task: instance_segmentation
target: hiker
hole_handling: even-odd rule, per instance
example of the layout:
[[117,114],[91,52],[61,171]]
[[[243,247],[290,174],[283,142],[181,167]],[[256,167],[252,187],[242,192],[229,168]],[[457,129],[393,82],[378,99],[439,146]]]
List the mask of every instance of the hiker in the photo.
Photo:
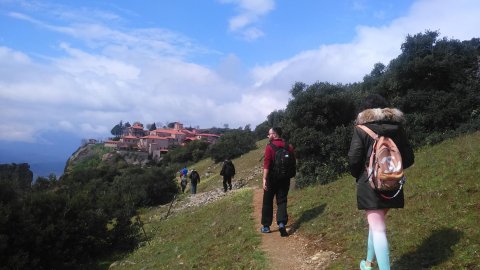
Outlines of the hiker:
[[233,163],[230,159],[226,159],[223,163],[222,169],[221,170],[220,175],[223,176],[223,184],[224,192],[227,192],[227,189],[231,190],[232,188],[232,178],[234,177],[235,173],[235,167]]
[[[274,170],[273,165],[275,162],[276,152],[273,148],[285,148],[286,142],[281,138],[282,134],[282,129],[279,127],[274,127],[269,130],[268,134],[269,144],[266,146],[264,155],[263,176],[263,198],[261,222],[262,226],[260,230],[263,233],[270,233],[270,229],[273,219],[273,199],[276,198],[277,210],[276,218],[280,233],[282,237],[288,236],[288,232],[286,230],[286,226],[288,221],[287,206],[287,200],[290,184],[290,177],[279,177],[274,175]],[[287,145],[286,147],[294,162],[295,162],[294,150],[291,145]]]
[[[369,231],[367,241],[367,252],[366,259],[360,262],[360,270],[366,270],[373,269],[373,264],[375,257],[380,270],[386,270],[390,269],[389,249],[386,233],[385,217],[389,209],[394,208],[404,208],[404,195],[402,189],[395,198],[387,199],[378,191],[371,187],[366,167],[369,163],[370,156],[374,142],[374,139],[363,130],[358,127],[354,127],[350,148],[348,154],[350,171],[352,176],[356,178],[357,196],[357,206],[359,210],[365,210],[367,219],[369,226]],[[414,154],[403,127],[405,120],[403,113],[399,110],[394,108],[389,108],[388,102],[381,96],[376,93],[365,98],[355,122],[356,125],[364,125],[380,136],[386,136],[392,139],[400,151],[404,169],[410,167],[414,162]],[[393,194],[386,194],[390,196]]]
[[196,194],[197,185],[200,181],[200,176],[198,172],[194,169],[192,169],[189,177],[191,181],[191,194]]
[[180,183],[182,191],[183,194],[185,190],[187,185],[187,179],[188,169],[185,167],[179,171],[180,173]]

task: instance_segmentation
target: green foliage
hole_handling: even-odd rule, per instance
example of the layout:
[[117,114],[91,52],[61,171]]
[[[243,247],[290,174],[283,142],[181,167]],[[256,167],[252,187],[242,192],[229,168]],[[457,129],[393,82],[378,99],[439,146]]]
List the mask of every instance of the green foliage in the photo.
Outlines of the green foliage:
[[286,139],[295,146],[298,159],[297,164],[298,171],[297,182],[299,186],[303,186],[314,183],[326,183],[333,180],[336,175],[346,170],[346,155],[348,151],[350,135],[350,126],[355,114],[355,108],[353,96],[344,86],[325,83],[316,83],[301,91],[296,92],[296,96],[289,102],[281,125],[284,127]]
[[257,139],[267,126],[274,124],[282,126],[285,132],[284,137],[295,146],[298,158],[298,185],[304,186],[314,183],[326,183],[334,180],[339,174],[346,172],[347,164],[346,158],[351,134],[351,128],[360,104],[364,97],[373,93],[379,93],[388,99],[393,107],[397,107],[405,113],[407,133],[414,147],[434,144],[463,133],[478,130],[480,126],[478,118],[480,107],[479,91],[480,87],[480,67],[478,61],[480,54],[480,39],[476,38],[469,41],[450,40],[446,38],[439,39],[439,32],[428,31],[408,36],[402,46],[402,53],[387,65],[376,63],[371,73],[365,76],[363,82],[349,85],[335,85],[319,82],[309,86],[300,82],[296,82],[290,92],[293,98],[288,104],[285,111],[273,111],[266,121],[256,128]]
[[262,139],[266,138],[267,135],[269,130],[271,127],[268,122],[269,121],[264,121],[264,122],[256,126],[255,130],[254,131],[255,138],[257,141]]
[[201,140],[197,141],[192,141],[188,143],[184,146],[172,148],[169,151],[163,158],[162,162],[163,164],[174,163],[182,163],[184,164],[193,162],[197,162],[205,157],[208,148],[210,144],[208,142]]
[[155,123],[151,123],[153,124],[147,125],[148,130],[151,131],[158,129],[157,128]]
[[254,133],[256,140],[260,140],[265,138],[267,135],[270,128],[278,126],[281,126],[283,120],[285,116],[285,111],[283,110],[276,110],[272,112],[267,116],[267,120],[260,124],[256,126]]
[[138,208],[166,203],[178,192],[173,171],[166,168],[155,167],[141,168],[137,166],[126,166],[125,162],[118,156],[110,160],[104,160],[100,158],[107,150],[100,146],[90,146],[84,156],[71,165],[72,169],[67,172],[58,181],[53,174],[47,178],[40,177],[28,190],[17,189],[15,179],[0,179],[0,261],[9,269],[68,269],[79,268],[104,256],[134,248],[140,239],[140,224],[133,221]]
[[246,130],[233,130],[226,133],[217,140],[217,142],[210,147],[209,153],[211,157],[215,162],[219,162],[224,160],[228,158],[231,159],[235,158],[256,148],[256,142],[254,134],[250,131]]
[[121,120],[120,123],[114,126],[111,131],[111,134],[115,136],[115,137],[119,137],[121,136],[123,132],[123,128],[127,126],[126,125],[124,126]]

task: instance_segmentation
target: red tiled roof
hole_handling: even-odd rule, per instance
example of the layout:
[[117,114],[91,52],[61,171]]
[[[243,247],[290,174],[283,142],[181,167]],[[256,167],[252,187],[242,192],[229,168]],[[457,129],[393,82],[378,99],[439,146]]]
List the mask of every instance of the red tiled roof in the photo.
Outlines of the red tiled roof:
[[168,137],[163,137],[155,135],[149,135],[147,136],[141,137],[141,139],[156,139],[167,140],[170,138]]
[[179,131],[172,129],[156,129],[155,132],[166,133],[172,134],[176,134],[185,135],[185,133],[181,131]]

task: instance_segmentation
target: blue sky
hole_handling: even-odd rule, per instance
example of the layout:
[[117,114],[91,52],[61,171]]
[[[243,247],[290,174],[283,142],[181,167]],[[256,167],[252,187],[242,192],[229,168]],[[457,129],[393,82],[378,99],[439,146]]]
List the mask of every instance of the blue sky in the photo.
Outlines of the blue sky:
[[[11,146],[19,144],[51,144],[52,151],[59,147],[67,148],[67,152],[78,147],[81,138],[103,139],[109,136],[111,128],[120,121],[164,124],[178,120],[188,126],[205,128],[227,124],[231,127],[255,126],[264,121],[271,111],[284,108],[288,102],[290,87],[298,81],[310,84],[320,80],[335,83],[348,83],[360,81],[378,61],[386,64],[400,53],[400,46],[407,35],[437,29],[441,36],[463,40],[480,37],[480,3],[475,0],[444,1],[440,0],[324,0],[287,1],[263,0],[90,1],[38,1],[0,0],[0,116],[0,151],[0,162],[19,159]],[[75,143],[58,145],[58,136],[74,138]]]

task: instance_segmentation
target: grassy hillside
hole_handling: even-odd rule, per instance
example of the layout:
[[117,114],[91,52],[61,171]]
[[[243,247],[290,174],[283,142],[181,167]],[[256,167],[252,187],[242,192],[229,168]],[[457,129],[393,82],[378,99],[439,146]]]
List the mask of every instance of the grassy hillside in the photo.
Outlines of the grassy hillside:
[[[249,186],[261,186],[261,180],[263,172],[263,159],[264,148],[267,143],[267,138],[258,142],[257,143],[257,149],[251,151],[238,158],[232,160],[236,169],[236,174],[232,182],[239,181]],[[201,173],[201,181],[197,188],[197,192],[203,192],[218,188],[223,188],[222,183],[223,179],[220,175],[220,171],[222,166],[222,163],[215,164],[211,159],[204,159],[190,168],[194,168]],[[189,192],[189,187],[187,187],[186,193]]]
[[262,251],[258,248],[260,243],[260,235],[253,230],[252,201],[252,189],[243,189],[220,200],[202,207],[192,207],[170,218],[161,220],[165,213],[154,210],[148,212],[142,217],[146,220],[145,231],[152,238],[141,247],[126,257],[116,262],[111,269],[264,269],[266,264]]
[[[480,220],[480,183],[478,177],[480,162],[480,132],[475,134],[461,137],[417,151],[415,165],[407,171],[408,182],[405,187],[406,201],[405,209],[389,211],[387,221],[388,236],[390,244],[393,269],[480,269],[480,232],[477,227]],[[259,248],[260,236],[257,232],[258,226],[251,215],[252,190],[247,188],[232,194],[204,207],[191,207],[162,221],[168,206],[145,210],[142,216],[149,241],[135,251],[115,263],[114,269],[192,269],[264,269],[268,263]],[[367,226],[363,211],[356,210],[355,181],[351,176],[347,175],[328,185],[310,187],[290,192],[289,213],[293,222],[293,229],[310,239],[316,248],[335,251],[338,256],[328,269],[355,269],[360,259],[365,258]],[[258,149],[234,160],[237,170],[235,181],[243,181],[250,186],[258,187],[261,183],[261,159],[266,141],[260,141]],[[204,177],[199,187],[199,192],[221,188],[220,167],[205,159],[194,166]],[[183,194],[177,203],[181,204],[188,195]]]
[[[480,132],[473,135],[459,137],[431,147],[427,147],[417,151],[415,165],[407,170],[407,183],[405,187],[406,208],[397,210],[391,210],[387,217],[387,235],[390,244],[393,269],[480,269],[480,231],[478,227],[480,220],[480,184],[478,176],[480,164]],[[356,209],[355,179],[348,174],[337,181],[326,186],[317,186],[291,192],[290,213],[295,220],[294,226],[303,234],[315,240],[324,248],[340,252],[340,256],[330,269],[350,269],[366,256],[366,237],[368,233],[368,226],[363,212]]]

